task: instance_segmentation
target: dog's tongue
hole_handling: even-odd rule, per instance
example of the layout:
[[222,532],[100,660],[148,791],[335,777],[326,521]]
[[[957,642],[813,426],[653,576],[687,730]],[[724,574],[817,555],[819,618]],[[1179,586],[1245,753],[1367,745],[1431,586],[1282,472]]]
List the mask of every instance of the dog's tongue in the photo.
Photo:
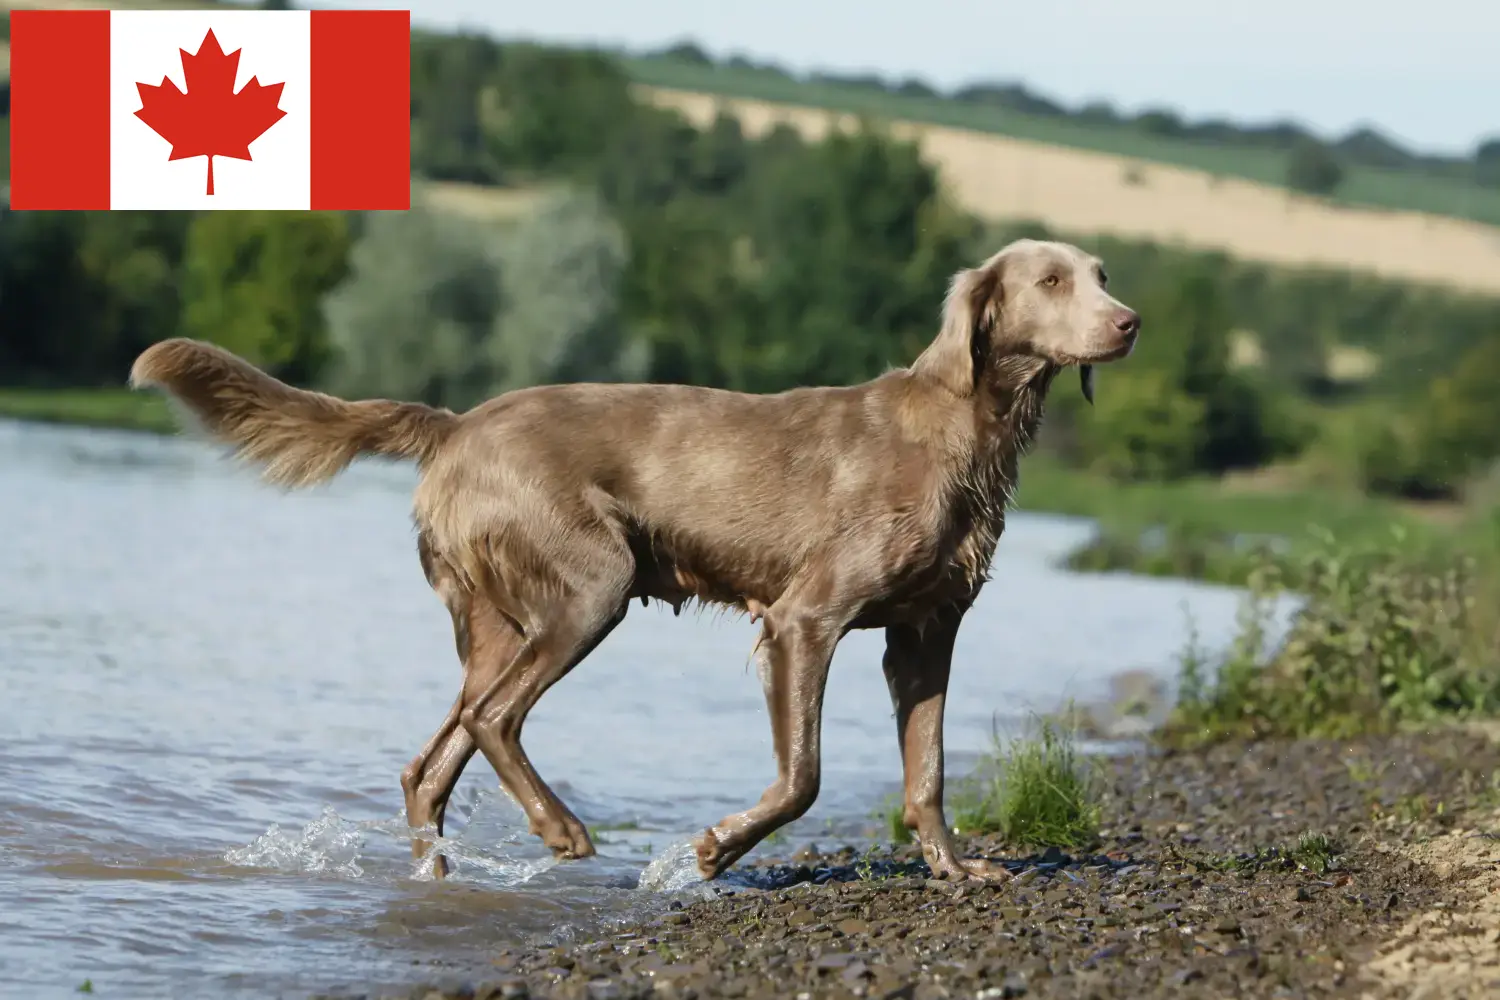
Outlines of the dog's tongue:
[[1094,402],[1094,370],[1092,364],[1082,364],[1079,368],[1082,394],[1091,406]]

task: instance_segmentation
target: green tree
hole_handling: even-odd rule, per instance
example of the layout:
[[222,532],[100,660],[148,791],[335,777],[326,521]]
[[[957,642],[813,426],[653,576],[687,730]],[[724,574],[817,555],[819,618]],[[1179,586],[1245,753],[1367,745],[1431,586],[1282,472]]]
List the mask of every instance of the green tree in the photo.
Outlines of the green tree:
[[914,147],[867,130],[808,144],[784,128],[752,143],[725,117],[704,133],[684,129],[679,119],[645,119],[629,138],[631,155],[612,153],[602,189],[629,233],[630,261],[621,286],[622,313],[633,337],[650,344],[652,378],[769,392],[812,382],[853,382],[910,360],[931,336],[946,282],[955,270],[970,262],[976,226],[940,198],[936,176]]
[[917,147],[866,129],[853,134],[836,133],[797,155],[781,155],[753,181],[747,195],[751,257],[758,262],[758,290],[768,342],[760,369],[747,374],[747,387],[778,388],[821,380],[846,383],[868,378],[893,365],[909,362],[933,334],[938,307],[952,273],[971,262],[974,223],[942,200],[935,171],[922,160]]
[[1466,480],[1500,458],[1500,397],[1494,390],[1500,383],[1500,337],[1494,337],[1473,347],[1450,373],[1438,377],[1398,406],[1391,402],[1370,406],[1357,447],[1359,468],[1364,486],[1372,492],[1418,499],[1450,499],[1459,496]]
[[604,53],[548,48],[524,43],[504,46],[491,89],[486,91],[485,139],[491,156],[512,171],[558,173],[589,180],[608,148],[641,117],[654,111],[633,101],[627,76],[618,62]]
[[488,37],[465,34],[445,36],[413,31],[410,72],[412,112],[411,151],[413,171],[430,178],[496,184],[506,179],[502,163],[496,160],[486,138],[486,110],[496,105],[495,77],[501,57],[501,47]]
[[1117,480],[1170,480],[1190,475],[1196,468],[1201,448],[1204,403],[1182,391],[1165,371],[1149,369],[1112,371],[1102,376],[1094,410],[1078,416],[1078,436],[1091,468]]
[[213,342],[294,380],[308,380],[318,372],[328,356],[327,332],[320,305],[324,295],[344,278],[348,268],[349,238],[346,218],[338,212],[204,212],[194,220],[188,232],[183,272],[182,330],[185,335]]
[[545,382],[638,379],[647,372],[648,352],[645,343],[628,341],[618,320],[618,288],[627,257],[626,236],[595,194],[570,192],[553,195],[499,239],[497,246],[502,302],[486,344],[491,393]]
[[120,384],[135,354],[149,344],[176,331],[178,316],[178,267],[186,230],[193,217],[190,213],[110,212],[4,212],[0,212],[5,236],[0,262],[0,297],[4,303],[4,319],[0,323],[0,370],[8,381],[84,384]]
[[406,213],[372,213],[351,252],[350,276],[326,297],[324,306],[334,358],[327,379],[330,389],[343,395],[393,397],[464,409],[483,398],[489,382],[483,347],[500,307],[500,276],[493,232],[476,222],[439,215],[418,202]]
[[1500,346],[1500,334],[1477,345],[1463,357],[1452,373],[1435,379],[1427,391],[1425,401],[1418,409],[1418,445],[1432,478],[1458,484],[1475,471],[1500,457]]
[[1475,177],[1478,183],[1491,187],[1500,187],[1500,138],[1492,138],[1480,143],[1476,149],[1474,160]]
[[[1302,430],[1284,416],[1280,402],[1253,373],[1234,368],[1229,343],[1232,321],[1228,290],[1232,266],[1225,257],[1199,255],[1135,274],[1125,265],[1110,286],[1142,313],[1144,330],[1131,358],[1101,374],[1098,410],[1090,412],[1065,397],[1057,415],[1074,425],[1083,460],[1130,479],[1155,474],[1174,476],[1197,472],[1216,474],[1235,468],[1254,467],[1302,445]],[[1115,383],[1128,374],[1149,375],[1150,383],[1127,383],[1123,391]],[[1160,425],[1169,419],[1189,419],[1192,425],[1170,432]],[[1185,442],[1192,442],[1191,460],[1184,465],[1181,452]],[[1118,436],[1100,425],[1114,421],[1123,425]],[[1145,384],[1164,395],[1159,403],[1153,402]],[[1152,446],[1164,449],[1158,458],[1144,457]],[[1133,405],[1147,408],[1133,417],[1124,411]],[[1126,449],[1116,437],[1133,442]]]
[[1287,163],[1286,183],[1293,190],[1318,196],[1328,196],[1335,193],[1344,180],[1344,170],[1336,155],[1325,145],[1310,138],[1297,143],[1290,152]]
[[631,213],[630,259],[621,284],[621,311],[632,336],[649,348],[651,380],[663,382],[742,387],[747,374],[774,365],[777,339],[762,320],[757,287],[762,268],[749,237],[741,232],[722,206],[702,197],[679,197],[651,211]]
[[623,234],[594,195],[559,192],[518,222],[497,226],[444,216],[417,205],[408,213],[375,213],[353,250],[351,277],[327,297],[326,308],[336,359],[329,378],[329,386],[342,394],[407,398],[462,410],[505,390],[544,382],[636,378],[646,371],[646,356],[639,346],[626,340],[617,321],[617,286],[627,253]]

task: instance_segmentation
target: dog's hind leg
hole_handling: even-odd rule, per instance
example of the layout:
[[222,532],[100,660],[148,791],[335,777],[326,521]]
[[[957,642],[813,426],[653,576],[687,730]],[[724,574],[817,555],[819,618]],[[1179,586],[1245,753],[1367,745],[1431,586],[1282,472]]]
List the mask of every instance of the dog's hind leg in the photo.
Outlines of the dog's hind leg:
[[[459,722],[465,698],[462,690],[439,729],[403,771],[401,777],[408,823],[416,831],[432,826],[438,835],[442,836],[446,808],[453,789],[476,748],[472,738]],[[471,613],[474,602],[472,592],[462,584],[450,565],[435,556],[428,537],[424,532],[418,539],[418,550],[423,570],[430,584],[443,600],[452,616],[457,654],[467,679],[474,664],[476,648],[472,640]],[[506,662],[513,656],[515,644],[509,649],[493,650],[488,643],[478,651],[482,654],[504,657]],[[412,844],[413,858],[421,858],[431,846],[427,840],[414,836]],[[441,878],[447,873],[446,859],[440,856],[434,859],[434,876]]]
[[[464,698],[460,695],[439,729],[403,772],[401,778],[405,800],[408,823],[415,831],[432,826],[438,835],[442,836],[447,803],[460,775],[476,748],[472,738],[458,723]],[[421,858],[431,846],[429,842],[415,836],[412,844],[413,858]],[[434,875],[440,878],[447,874],[447,860],[439,855],[434,861]]]
[[[529,657],[529,646],[506,616],[481,597],[476,599],[463,611],[460,648],[464,661],[464,688],[441,727],[402,774],[409,824],[416,830],[433,823],[441,836],[446,806],[459,777],[478,747],[473,735],[462,723],[464,708],[478,703],[490,689],[502,686],[506,678],[514,676]],[[513,800],[525,804],[527,790],[501,775],[501,784]],[[431,845],[417,837],[413,842],[413,855],[420,858]],[[446,861],[440,857],[435,859],[434,874],[441,878],[446,872]]]
[[634,567],[627,548],[605,544],[592,545],[587,554],[587,568],[568,573],[566,582],[553,577],[544,585],[533,577],[529,584],[537,593],[516,594],[507,602],[531,609],[525,624],[526,640],[511,664],[473,698],[474,685],[466,682],[465,704],[459,719],[528,817],[531,828],[560,859],[590,857],[596,851],[585,827],[539,776],[521,746],[520,737],[525,718],[546,690],[567,674],[603,640],[625,616]]

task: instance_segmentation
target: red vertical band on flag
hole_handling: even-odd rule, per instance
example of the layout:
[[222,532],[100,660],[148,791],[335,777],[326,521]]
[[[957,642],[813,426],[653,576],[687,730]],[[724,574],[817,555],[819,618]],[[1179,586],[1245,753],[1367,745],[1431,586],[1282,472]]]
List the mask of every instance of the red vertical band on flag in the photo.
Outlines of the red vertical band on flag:
[[109,209],[110,199],[110,14],[108,10],[61,11],[43,10],[14,10],[10,12],[11,164],[11,208],[16,209]]
[[404,210],[410,207],[410,11],[311,11],[311,172],[310,207],[315,210]]

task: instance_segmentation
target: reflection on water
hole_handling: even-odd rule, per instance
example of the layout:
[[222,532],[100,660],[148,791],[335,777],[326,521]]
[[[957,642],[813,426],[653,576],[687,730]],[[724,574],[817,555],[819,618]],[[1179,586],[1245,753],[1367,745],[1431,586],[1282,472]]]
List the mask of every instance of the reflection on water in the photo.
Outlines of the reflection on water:
[[[0,885],[0,983],[18,996],[68,996],[86,978],[109,997],[284,992],[292,996],[345,983],[401,984],[435,971],[482,970],[497,943],[572,931],[627,917],[692,881],[682,844],[703,826],[752,803],[775,774],[762,700],[748,656],[754,632],[749,622],[637,608],[570,680],[549,693],[527,723],[527,747],[540,772],[598,834],[599,858],[555,865],[478,758],[455,794],[444,852],[455,862],[455,878],[436,883],[409,853],[397,774],[444,717],[460,682],[446,614],[420,575],[407,513],[413,474],[403,467],[365,464],[323,490],[291,496],[262,485],[207,446],[188,441],[0,422]],[[1017,515],[1003,540],[993,579],[960,635],[947,724],[950,767],[962,772],[988,744],[993,723],[1100,693],[1113,674],[1138,667],[1168,673],[1187,636],[1187,608],[1207,640],[1226,641],[1236,606],[1233,592],[1170,581],[1060,573],[1049,562],[1088,536],[1086,523]],[[790,839],[845,843],[879,827],[871,818],[900,777],[878,633],[854,633],[839,647],[827,693],[823,796]]]

